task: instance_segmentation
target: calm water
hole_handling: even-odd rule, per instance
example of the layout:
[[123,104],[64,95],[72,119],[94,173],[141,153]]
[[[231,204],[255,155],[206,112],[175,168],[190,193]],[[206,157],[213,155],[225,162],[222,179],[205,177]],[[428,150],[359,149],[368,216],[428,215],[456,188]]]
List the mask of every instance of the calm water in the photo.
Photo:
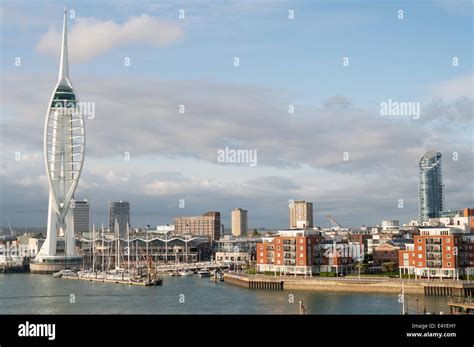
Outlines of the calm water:
[[[298,300],[303,300],[308,312],[312,314],[398,314],[402,311],[396,295],[388,294],[358,294],[297,291],[254,291],[222,283],[214,283],[207,279],[202,279],[196,276],[183,278],[165,277],[163,286],[153,287],[132,286],[71,280],[56,279],[48,275],[18,274],[0,274],[0,314],[159,314],[298,314]],[[421,312],[425,304],[427,310],[433,312],[449,312],[445,298],[408,295],[409,311],[416,312],[416,298]],[[70,294],[75,294],[76,303],[69,303]],[[290,294],[294,295],[294,303],[289,303]]]

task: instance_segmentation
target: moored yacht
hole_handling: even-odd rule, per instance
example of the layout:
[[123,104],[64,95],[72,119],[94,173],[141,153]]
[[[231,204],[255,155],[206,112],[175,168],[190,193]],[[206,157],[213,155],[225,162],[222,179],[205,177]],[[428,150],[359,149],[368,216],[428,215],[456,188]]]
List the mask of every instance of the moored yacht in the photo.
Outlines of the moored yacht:
[[198,271],[198,276],[202,278],[205,277],[210,277],[210,273],[209,270],[205,269],[200,269],[202,270]]

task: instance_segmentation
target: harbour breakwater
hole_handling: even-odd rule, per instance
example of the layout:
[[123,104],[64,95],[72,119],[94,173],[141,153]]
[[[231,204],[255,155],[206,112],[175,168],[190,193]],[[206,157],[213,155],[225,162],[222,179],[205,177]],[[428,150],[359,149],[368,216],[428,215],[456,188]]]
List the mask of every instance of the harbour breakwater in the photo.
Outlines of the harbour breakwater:
[[333,278],[303,277],[283,276],[249,275],[232,273],[226,273],[223,280],[227,283],[250,289],[265,290],[296,290],[319,291],[346,292],[373,293],[384,293],[397,294],[401,293],[402,287],[406,294],[420,294],[430,296],[447,296],[468,297],[474,295],[474,283],[467,283],[463,281],[435,280],[405,280],[386,278],[349,277]]

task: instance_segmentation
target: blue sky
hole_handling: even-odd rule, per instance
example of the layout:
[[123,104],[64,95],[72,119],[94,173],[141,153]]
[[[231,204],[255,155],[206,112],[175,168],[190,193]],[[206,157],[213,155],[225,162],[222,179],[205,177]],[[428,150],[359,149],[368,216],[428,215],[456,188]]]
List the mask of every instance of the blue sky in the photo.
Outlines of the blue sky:
[[[97,102],[98,120],[88,123],[89,150],[84,174],[76,195],[97,201],[96,219],[104,219],[106,202],[112,198],[135,201],[137,226],[150,218],[153,224],[170,223],[174,215],[197,214],[221,207],[226,226],[232,207],[250,208],[250,226],[286,227],[286,201],[294,197],[316,202],[316,224],[325,226],[324,213],[330,213],[347,225],[374,224],[385,218],[413,219],[417,216],[416,196],[417,162],[425,150],[433,146],[448,154],[457,151],[464,154],[462,164],[446,160],[447,182],[471,181],[472,169],[472,3],[444,1],[271,1],[242,1],[152,2],[67,2],[69,10],[75,10],[76,19],[69,20],[70,45],[87,54],[71,54],[71,78],[81,98]],[[3,212],[18,224],[40,225],[45,223],[45,208],[38,208],[45,188],[41,160],[41,129],[46,105],[57,75],[59,42],[54,41],[61,29],[63,1],[3,1],[1,7],[2,134],[4,184]],[[260,163],[257,169],[215,166],[215,149],[234,143],[259,150]],[[426,117],[419,122],[402,119],[377,119],[380,102],[388,99],[421,102]],[[114,28],[122,28],[134,17],[144,23],[138,36],[121,36],[111,28],[109,48],[102,49],[99,29],[87,29],[86,19],[98,26],[114,22]],[[459,207],[473,203],[472,184],[453,183],[447,188],[450,206]],[[377,201],[379,196],[361,198],[365,191],[371,191],[370,182],[385,182],[394,195],[384,202]],[[339,157],[346,143],[357,159],[348,170],[340,168]],[[29,194],[15,196],[14,191],[31,188],[35,181],[43,184],[35,204],[28,199]],[[186,104],[191,118],[178,121],[167,119],[179,103]],[[8,162],[16,151],[27,153],[32,158],[28,167]],[[37,135],[11,139],[26,123],[35,124]],[[189,196],[191,203],[187,211],[175,210],[174,202],[181,196]],[[135,170],[123,164],[122,151],[131,150]],[[120,174],[130,187],[117,185],[107,170]],[[30,95],[36,86],[30,105],[19,105],[18,95]],[[30,218],[22,217],[18,206],[32,203]],[[401,211],[396,208],[397,195],[404,196],[409,207]],[[155,195],[145,188],[155,177],[158,181]],[[253,196],[261,181],[274,184]],[[239,191],[225,193],[225,187],[235,181]],[[327,110],[327,100],[336,100],[338,110]],[[296,105],[296,115],[288,118],[287,105]],[[158,28],[164,22],[163,31],[149,34],[147,27]],[[22,67],[14,67],[14,57],[22,57]],[[131,67],[123,67],[123,57],[131,57]],[[349,57],[350,66],[342,67],[342,57]],[[14,181],[15,172],[22,172],[22,182]],[[233,58],[240,57],[240,67],[233,67]],[[459,66],[452,67],[452,57],[459,57]],[[295,19],[288,20],[289,9],[295,10]],[[180,8],[185,10],[185,20],[178,19]],[[399,9],[404,10],[404,20],[397,19]],[[129,191],[137,186],[141,187],[134,197]],[[210,202],[201,205],[203,194]],[[396,148],[401,152],[398,159],[393,154]],[[451,124],[459,125],[445,132]],[[236,117],[242,121],[231,122]]]
[[[368,103],[385,97],[424,97],[426,86],[471,72],[472,50],[468,43],[472,35],[472,14],[449,11],[446,4],[426,1],[397,2],[393,1],[365,1],[356,4],[344,1],[249,2],[249,9],[239,9],[239,1],[191,3],[177,7],[170,2],[142,2],[131,5],[115,6],[113,2],[98,4],[87,2],[69,2],[69,6],[79,16],[122,22],[131,16],[144,14],[168,20],[182,26],[184,33],[183,39],[163,49],[154,49],[139,43],[121,47],[74,67],[74,74],[89,73],[107,75],[124,73],[122,66],[110,62],[121,62],[124,55],[134,59],[130,71],[135,75],[165,79],[211,79],[247,84],[277,87],[289,90],[303,102],[321,101],[334,94],[349,94],[358,101]],[[28,23],[10,23],[7,17],[2,34],[4,45],[1,58],[5,63],[15,56],[23,56],[28,69],[55,74],[58,62],[49,56],[40,55],[35,51],[38,40],[51,26],[60,30],[63,2],[24,1],[7,2],[3,6],[4,11],[15,11],[36,19]],[[450,63],[453,56],[460,57],[460,66],[454,70]],[[241,57],[241,65],[238,69],[232,68],[233,56]],[[182,7],[186,12],[186,20],[178,20],[178,12]],[[295,20],[287,20],[288,9],[295,9]],[[349,57],[351,67],[342,67],[342,57]],[[3,64],[4,72],[12,71],[16,68],[11,64]],[[397,18],[399,8],[404,10],[404,20]]]

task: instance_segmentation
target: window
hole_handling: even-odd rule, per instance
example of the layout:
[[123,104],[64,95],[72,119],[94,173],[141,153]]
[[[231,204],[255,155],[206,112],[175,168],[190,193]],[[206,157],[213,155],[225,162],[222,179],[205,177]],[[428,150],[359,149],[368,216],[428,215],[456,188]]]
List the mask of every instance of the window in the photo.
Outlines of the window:
[[277,246],[277,250],[280,250],[280,246]]
[[263,257],[264,253],[262,252],[260,252],[260,257]]
[[304,247],[302,246],[300,246],[300,251],[303,251],[304,249]]
[[279,239],[277,239],[277,243],[280,243],[281,240]]
[[418,266],[422,266],[422,262],[418,262]]
[[300,257],[303,258],[304,256],[304,254],[302,253],[300,253]]
[[422,254],[418,254],[418,258],[420,259],[424,256]]
[[451,250],[451,247],[450,246],[446,246],[446,250],[449,251]]
[[304,265],[304,262],[302,261],[300,261],[300,265]]
[[422,241],[421,237],[420,239],[419,237],[417,240],[418,243],[421,243]]
[[447,265],[449,268],[451,266],[451,262],[448,262]]
[[451,257],[451,254],[447,254],[446,257],[448,259],[452,258]]
[[301,238],[299,242],[301,243],[304,243],[304,240],[302,239]]
[[277,257],[280,258],[281,257],[281,253],[277,253]]
[[280,260],[277,260],[277,264],[280,265],[281,264]]
[[444,239],[446,240],[446,243],[450,243],[451,241],[451,239],[449,238]]
[[422,246],[418,246],[417,248],[420,252],[422,250]]

